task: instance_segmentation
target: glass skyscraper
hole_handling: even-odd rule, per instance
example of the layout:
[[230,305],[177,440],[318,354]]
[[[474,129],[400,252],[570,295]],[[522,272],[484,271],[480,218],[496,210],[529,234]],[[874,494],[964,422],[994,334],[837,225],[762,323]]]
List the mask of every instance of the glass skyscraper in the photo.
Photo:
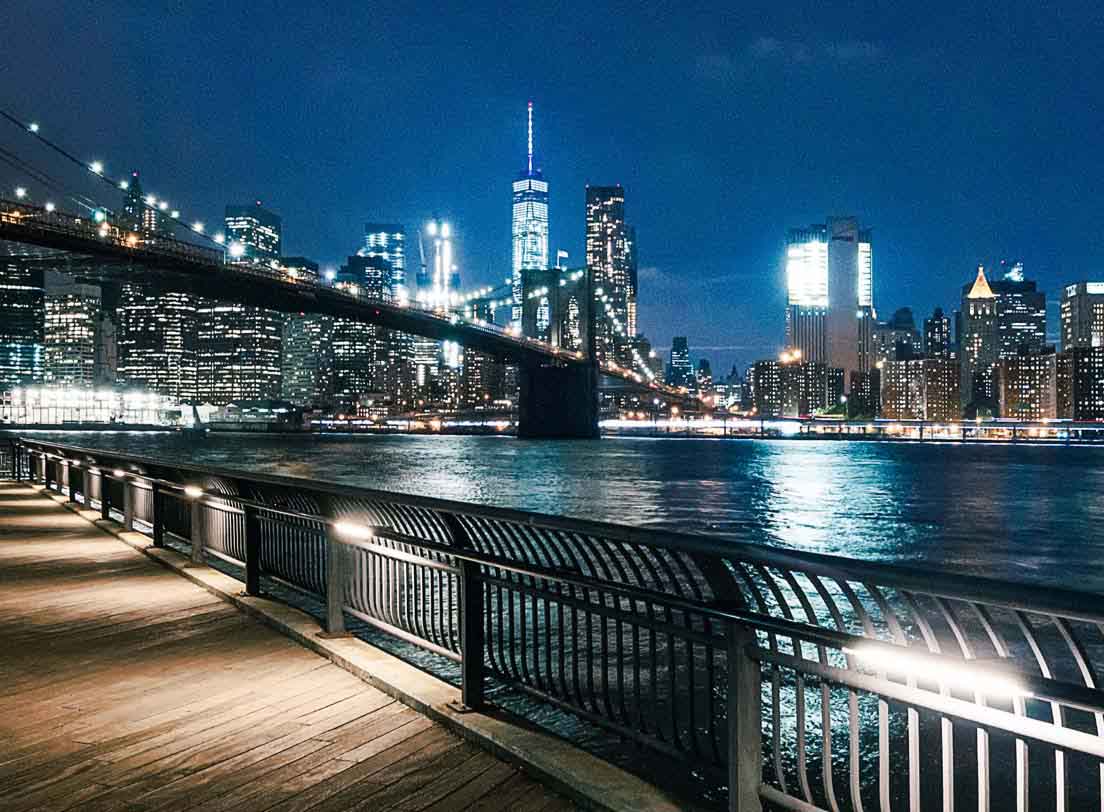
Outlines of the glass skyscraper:
[[44,273],[42,268],[15,256],[0,256],[0,392],[42,381],[43,372],[44,336]]
[[872,322],[875,316],[873,293],[874,270],[871,231],[860,228],[855,217],[832,217],[824,223],[792,230],[788,233],[785,263],[787,286],[786,343],[788,348],[800,350],[802,359],[844,369],[845,380],[855,371],[867,372],[871,356]]
[[625,195],[622,186],[586,186],[586,261],[593,280],[596,312],[595,348],[600,361],[614,360],[622,366],[629,367],[632,363],[630,324],[630,303],[633,299],[632,277],[633,247],[625,220]]
[[523,289],[523,270],[546,270],[549,266],[549,224],[548,211],[549,187],[540,169],[534,169],[533,150],[533,106],[531,101],[528,106],[528,155],[527,168],[521,172],[513,182],[512,229],[512,294],[513,304],[511,320],[515,326],[520,327],[522,315]]

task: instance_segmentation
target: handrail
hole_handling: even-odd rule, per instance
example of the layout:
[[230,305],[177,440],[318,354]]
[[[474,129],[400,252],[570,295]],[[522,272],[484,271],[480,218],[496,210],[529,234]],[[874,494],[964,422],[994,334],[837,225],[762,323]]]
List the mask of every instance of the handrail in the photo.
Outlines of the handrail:
[[[1025,608],[1013,594],[1026,589],[1040,589],[1036,584],[941,572],[937,582],[931,572],[910,566],[867,561],[820,553],[718,539],[698,533],[657,529],[462,502],[453,500],[311,480],[309,490],[327,494],[389,500],[399,503],[476,517],[489,517],[539,527],[600,536],[610,539],[705,555],[736,556],[751,562],[770,566],[806,568],[820,575],[858,581],[876,579],[885,585],[924,591],[943,597],[982,601],[1012,608]],[[1104,598],[1091,592],[1048,586],[1042,594],[1031,601],[1031,608],[1083,620],[1104,623]],[[246,476],[240,471],[221,467],[172,463],[174,469],[230,479],[247,478],[256,482],[304,490],[303,479],[252,471]],[[60,443],[48,443],[27,439],[27,444],[50,447],[75,454],[106,456],[138,465],[162,467],[165,463],[154,458]]]
[[[460,664],[463,701],[475,710],[485,706],[487,682],[497,683],[606,728],[727,788],[730,810],[758,812],[762,799],[792,809],[851,810],[907,803],[910,810],[972,801],[971,786],[991,808],[1021,808],[1038,791],[1055,792],[1061,809],[1098,808],[1104,801],[1104,695],[1097,675],[1104,658],[1104,620],[1098,596],[735,543],[696,534],[668,532],[186,464],[21,438],[14,443],[15,472],[151,535],[157,545],[169,536],[188,546],[195,561],[217,558],[241,567],[248,595],[276,581],[322,600],[328,633],[343,634],[347,615],[395,639]],[[965,760],[955,752],[960,726],[973,730],[977,752]],[[891,730],[907,735],[907,752],[893,756]]]

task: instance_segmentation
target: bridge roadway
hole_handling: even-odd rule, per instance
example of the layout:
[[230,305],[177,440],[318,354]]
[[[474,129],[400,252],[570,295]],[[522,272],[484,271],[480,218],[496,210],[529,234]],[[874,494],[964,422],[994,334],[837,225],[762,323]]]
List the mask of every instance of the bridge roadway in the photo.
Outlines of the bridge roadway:
[[0,742],[0,809],[10,812],[41,810],[290,810],[568,810],[573,806],[524,775],[326,660],[244,615],[196,585],[164,569],[22,483],[0,482]]
[[[534,339],[509,333],[496,325],[440,314],[433,311],[376,300],[366,300],[330,286],[295,279],[279,272],[225,262],[223,251],[172,238],[144,239],[106,223],[100,225],[88,218],[0,198],[0,241],[64,252],[89,259],[71,263],[80,276],[98,280],[152,282],[161,290],[187,293],[292,313],[316,313],[372,323],[390,329],[434,339],[455,341],[465,347],[529,368],[552,363],[564,367],[582,367],[590,364],[586,356]],[[608,363],[601,365],[601,373],[624,384],[683,404],[691,400],[685,391],[646,380],[642,374]],[[142,270],[142,279],[136,280],[135,268]]]

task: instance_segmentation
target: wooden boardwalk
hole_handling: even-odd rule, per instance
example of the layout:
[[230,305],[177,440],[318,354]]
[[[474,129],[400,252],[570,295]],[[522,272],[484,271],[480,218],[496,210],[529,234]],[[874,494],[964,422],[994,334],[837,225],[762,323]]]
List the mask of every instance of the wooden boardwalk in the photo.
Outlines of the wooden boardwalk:
[[505,764],[189,582],[163,568],[23,484],[0,482],[0,809],[9,812],[37,810],[273,810],[548,810],[572,809],[572,805]]

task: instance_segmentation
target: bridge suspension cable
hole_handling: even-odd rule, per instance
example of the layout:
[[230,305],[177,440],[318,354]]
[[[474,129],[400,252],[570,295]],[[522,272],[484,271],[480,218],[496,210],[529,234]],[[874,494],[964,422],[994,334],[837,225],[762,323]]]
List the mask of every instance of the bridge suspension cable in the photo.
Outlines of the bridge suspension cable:
[[[129,183],[125,178],[114,182],[105,172],[101,161],[85,162],[69,150],[42,134],[40,126],[37,122],[26,122],[4,108],[0,108],[0,117],[17,127],[22,131],[65,159],[116,191],[128,191]],[[178,216],[170,216],[165,218],[173,228],[181,227],[193,237],[197,236],[222,249],[223,242],[205,233],[201,222],[197,221],[191,227],[174,211]],[[143,208],[162,216],[167,212],[145,198],[138,201]],[[74,198],[80,205],[89,205]],[[91,208],[102,208],[97,205]]]

